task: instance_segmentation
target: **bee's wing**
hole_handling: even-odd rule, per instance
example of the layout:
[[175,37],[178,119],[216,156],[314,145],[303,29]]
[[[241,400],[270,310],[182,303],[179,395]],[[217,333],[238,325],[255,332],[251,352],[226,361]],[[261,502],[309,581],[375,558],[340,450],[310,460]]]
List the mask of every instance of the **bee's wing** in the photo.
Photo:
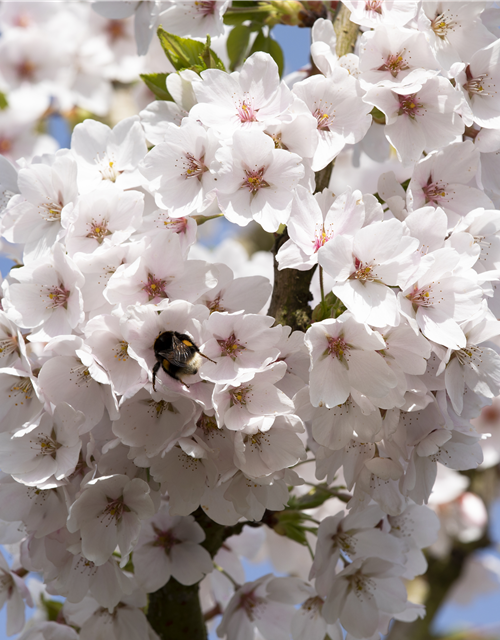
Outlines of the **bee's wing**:
[[167,351],[161,351],[160,355],[169,361],[171,364],[182,367],[188,362],[192,355],[191,350],[178,338],[174,335],[172,339],[172,349]]

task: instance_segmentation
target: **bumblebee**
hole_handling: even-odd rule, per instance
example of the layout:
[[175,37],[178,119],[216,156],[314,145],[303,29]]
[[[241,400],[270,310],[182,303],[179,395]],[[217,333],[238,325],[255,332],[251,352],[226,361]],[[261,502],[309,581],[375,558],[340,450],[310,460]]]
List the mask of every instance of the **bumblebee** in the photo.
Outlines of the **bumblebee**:
[[215,363],[215,362],[200,352],[198,347],[188,335],[173,331],[168,331],[159,335],[155,341],[153,346],[155,355],[157,361],[152,370],[152,380],[153,390],[156,391],[155,385],[157,373],[161,367],[168,375],[182,383],[185,387],[190,388],[183,380],[181,376],[196,374],[201,365],[202,357]]

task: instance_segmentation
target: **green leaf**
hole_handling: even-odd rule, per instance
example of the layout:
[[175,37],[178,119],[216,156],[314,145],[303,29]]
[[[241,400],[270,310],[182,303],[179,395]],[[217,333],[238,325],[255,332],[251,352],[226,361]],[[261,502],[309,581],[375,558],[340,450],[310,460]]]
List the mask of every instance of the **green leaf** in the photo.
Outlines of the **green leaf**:
[[249,55],[250,55],[257,51],[262,51],[270,54],[277,64],[278,65],[280,77],[282,76],[284,68],[284,59],[283,52],[279,43],[270,36],[265,36],[261,30],[254,42]]
[[162,47],[166,55],[174,67],[177,71],[198,66],[200,66],[201,56],[205,47],[204,43],[190,39],[174,35],[167,32],[160,26],[157,31],[158,36]]
[[234,71],[237,67],[241,65],[245,57],[245,54],[248,48],[251,30],[248,26],[239,25],[230,31],[227,41],[227,50],[230,63],[230,70]]
[[168,91],[166,87],[166,79],[169,74],[167,73],[152,73],[150,74],[140,74],[141,79],[143,80],[146,85],[153,93],[157,99],[161,100],[174,101],[171,95]]
[[9,105],[6,95],[2,92],[0,92],[0,110],[2,110],[6,109]]
[[209,68],[216,68],[221,70],[225,70],[224,64],[216,54],[210,48],[210,36],[205,43],[167,33],[162,27],[158,27],[157,33],[164,52],[176,70],[179,71],[186,69],[190,69],[198,73]]

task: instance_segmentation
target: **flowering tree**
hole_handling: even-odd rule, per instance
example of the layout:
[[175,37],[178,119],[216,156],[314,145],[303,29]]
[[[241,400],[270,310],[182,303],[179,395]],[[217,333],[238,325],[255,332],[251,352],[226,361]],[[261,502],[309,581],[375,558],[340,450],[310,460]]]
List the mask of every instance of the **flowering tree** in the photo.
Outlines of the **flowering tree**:
[[[493,495],[484,488],[500,454],[483,436],[500,418],[496,396],[500,394],[499,251],[500,49],[494,15],[479,2],[348,0],[342,2],[98,1],[93,4],[6,3],[1,7],[0,72],[0,173],[4,250],[18,262],[3,282],[0,318],[0,540],[15,557],[11,567],[0,557],[2,603],[7,602],[9,635],[22,630],[21,640],[154,639],[205,639],[209,622],[225,640],[311,640],[374,639],[390,630],[390,637],[428,638],[431,618],[466,566],[469,551],[487,545],[485,506]],[[259,268],[229,241],[214,257],[197,243],[197,233],[223,222],[263,229],[275,242]],[[278,23],[312,27],[311,66],[282,81],[283,55],[270,30]],[[367,162],[375,189],[331,189],[333,168]],[[51,136],[26,126],[58,113],[74,125],[70,148],[57,150]],[[246,583],[240,559],[268,552],[282,576],[267,574]],[[109,118],[113,95],[133,97],[140,114],[118,119],[114,128],[87,115]],[[405,586],[429,566],[428,592],[421,601],[410,601]],[[44,615],[24,627],[24,605],[34,601]],[[25,581],[30,571],[42,574],[44,587]],[[140,73],[145,84],[124,90]]]

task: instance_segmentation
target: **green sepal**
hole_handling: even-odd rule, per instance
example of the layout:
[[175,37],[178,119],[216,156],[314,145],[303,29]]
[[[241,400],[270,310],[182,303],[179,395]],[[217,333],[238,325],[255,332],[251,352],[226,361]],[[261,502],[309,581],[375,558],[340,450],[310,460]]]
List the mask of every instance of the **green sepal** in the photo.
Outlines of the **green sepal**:
[[151,73],[149,74],[140,74],[140,76],[146,85],[158,100],[175,101],[166,87],[166,80],[169,74],[167,73]]
[[374,121],[379,124],[385,124],[386,122],[386,118],[384,113],[376,107],[373,107],[373,108],[370,113],[371,114]]
[[41,602],[44,609],[47,617],[47,621],[53,622],[57,622],[59,618],[60,613],[64,603],[59,601],[48,599],[41,593],[40,598]]
[[227,51],[230,62],[230,70],[233,71],[243,63],[248,46],[251,33],[250,27],[241,24],[236,26],[231,30],[227,39]]
[[5,93],[1,92],[0,93],[0,110],[2,110],[6,109],[9,105],[7,97]]
[[169,60],[176,70],[179,71],[186,69],[190,69],[198,73],[209,68],[215,68],[225,71],[224,64],[216,54],[210,48],[210,38],[208,35],[206,43],[174,35],[167,32],[160,26],[157,31],[158,36],[162,47]]
[[311,527],[305,527],[303,523],[307,520],[307,517],[299,511],[285,509],[284,511],[275,513],[275,518],[277,519],[277,523],[273,526],[273,530],[278,534],[291,539],[303,545],[307,545],[306,531],[311,531]]
[[324,300],[317,305],[313,311],[312,316],[312,322],[320,322],[323,320],[330,318],[336,318],[346,311],[346,308],[342,301],[331,292],[326,295]]
[[207,39],[201,56],[206,69],[218,69],[226,72],[225,66],[223,62],[215,52],[210,48],[211,40],[210,36],[207,34]]
[[258,51],[262,51],[271,55],[278,67],[280,77],[282,76],[284,69],[284,59],[283,52],[279,43],[270,36],[265,36],[261,30],[253,43],[249,56],[250,55]]
[[333,497],[331,491],[324,482],[312,488],[308,493],[299,497],[293,496],[288,503],[288,507],[298,510],[303,510],[316,508],[320,506],[329,499]]

